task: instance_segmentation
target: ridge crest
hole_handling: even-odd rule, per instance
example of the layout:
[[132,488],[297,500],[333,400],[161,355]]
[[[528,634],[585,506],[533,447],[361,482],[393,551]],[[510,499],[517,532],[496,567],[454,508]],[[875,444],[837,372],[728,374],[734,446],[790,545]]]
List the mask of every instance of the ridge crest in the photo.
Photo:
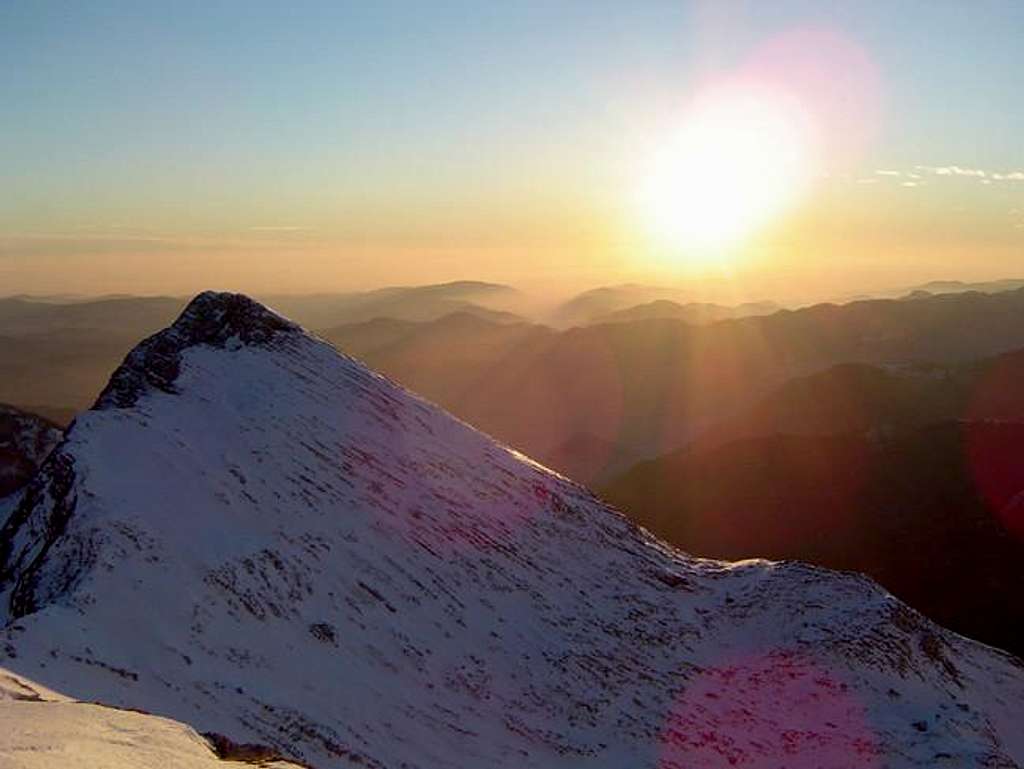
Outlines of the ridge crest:
[[244,345],[273,348],[278,346],[283,337],[304,333],[301,327],[247,296],[239,293],[204,291],[192,299],[172,325],[144,340],[133,349],[114,373],[93,406],[94,410],[132,407],[144,392],[153,389],[175,394],[174,384],[179,372],[181,352],[198,344],[224,348],[232,338]]

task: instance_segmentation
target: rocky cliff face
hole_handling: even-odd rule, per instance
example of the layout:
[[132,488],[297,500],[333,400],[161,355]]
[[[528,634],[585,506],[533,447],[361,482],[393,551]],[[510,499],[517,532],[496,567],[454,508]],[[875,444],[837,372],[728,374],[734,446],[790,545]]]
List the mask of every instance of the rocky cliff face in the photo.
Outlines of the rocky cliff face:
[[41,417],[0,403],[0,499],[11,494],[26,484],[49,453],[61,439],[63,433],[56,425]]
[[324,342],[242,296],[206,293],[196,298],[171,328],[149,339],[129,355],[92,411],[80,416],[0,528],[0,664],[72,696],[145,709],[242,741],[266,744],[318,767],[472,768],[485,767],[814,767],[1017,766],[1024,763],[1024,670],[1013,658],[933,626],[864,578],[790,563],[702,561],[671,550],[576,485],[517,454],[345,357]]

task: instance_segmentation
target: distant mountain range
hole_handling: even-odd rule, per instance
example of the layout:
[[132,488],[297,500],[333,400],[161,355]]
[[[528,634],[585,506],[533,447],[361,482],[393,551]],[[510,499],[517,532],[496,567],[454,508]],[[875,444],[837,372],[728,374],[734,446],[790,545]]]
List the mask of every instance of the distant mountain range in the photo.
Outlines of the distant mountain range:
[[[109,297],[98,299],[47,297],[40,298],[10,297],[0,301],[0,398],[45,415],[63,424],[90,404],[112,370],[137,342],[169,324],[185,305],[186,299],[162,297]],[[270,297],[274,305],[311,327],[322,328],[371,319],[403,319],[428,322],[455,312],[475,315],[498,323],[518,321],[518,316],[497,308],[515,303],[519,292],[507,286],[471,281],[433,285],[389,288],[360,293]]]
[[[269,295],[267,301],[312,327],[319,328],[380,318],[420,321],[430,321],[454,312],[472,313],[497,321],[521,320],[517,316],[500,308],[514,303],[520,295],[517,290],[504,285],[472,281],[462,281],[435,285],[386,288],[363,292],[314,295]],[[79,298],[61,301],[59,297],[17,297],[0,298],[0,332],[7,336],[73,331],[113,332],[138,338],[146,336],[166,326],[179,314],[186,302],[184,298],[114,296],[95,299]]]
[[574,296],[557,306],[546,320],[556,327],[582,326],[605,322],[615,322],[655,318],[675,318],[704,323],[736,317],[774,312],[781,307],[772,302],[745,302],[731,306],[696,300],[694,289],[634,284],[622,284],[591,289]]
[[734,306],[727,306],[711,303],[690,302],[683,304],[669,300],[662,299],[622,309],[594,318],[591,323],[609,323],[659,319],[675,319],[702,325],[730,319],[769,314],[779,311],[782,307],[772,302],[745,303]]
[[[898,769],[941,765],[1011,767],[1024,762],[1024,666],[1008,655],[941,629],[864,578],[793,563],[724,563],[690,557],[655,540],[582,488],[488,438],[244,296],[207,293],[196,298],[173,325],[134,348],[90,410],[79,416],[0,525],[0,664],[22,681],[2,686],[30,699],[38,684],[65,695],[172,717],[232,742],[262,744],[315,767],[511,768],[784,766],[838,769],[864,763]],[[58,731],[71,712],[46,705],[37,714]],[[10,748],[10,731],[0,729],[0,751]],[[103,724],[126,724],[115,710]]]
[[[1024,348],[1024,289],[993,294],[971,292],[929,297],[912,301],[876,300],[814,307],[698,325],[673,317],[603,323],[561,331],[500,316],[488,309],[462,310],[425,321],[384,317],[317,327],[326,338],[492,434],[584,481],[602,483],[633,462],[679,448],[716,423],[723,421],[790,379],[805,376],[838,364],[959,363]],[[86,318],[81,329],[48,322],[46,333],[11,333],[0,324],[0,399],[59,418],[68,411],[85,408],[124,355],[172,305],[162,300],[141,314],[148,320],[117,330]],[[503,295],[503,288],[457,285],[397,291],[430,297],[424,305],[414,298],[411,307],[440,309],[479,291]],[[340,311],[308,300],[309,317],[324,317]],[[73,305],[78,317],[96,311],[87,303]]]
[[951,293],[959,293],[971,291],[986,293],[997,293],[1007,291],[1015,291],[1024,288],[1024,279],[1002,279],[998,280],[969,282],[956,280],[934,281],[922,284],[906,289],[903,293],[910,294],[917,292],[922,292],[934,294]]
[[853,433],[869,435],[880,435],[945,421],[983,421],[1024,422],[1024,349],[967,363],[870,365],[866,364],[840,364],[806,376],[793,378],[750,407],[716,424],[696,440],[704,448],[738,438],[770,434],[821,435]]
[[[788,381],[846,363],[895,366],[956,365],[1024,348],[1024,290],[990,295],[975,293],[941,296],[915,301],[879,300],[842,305],[825,305],[698,326],[671,318],[580,327],[560,332],[525,323],[500,327],[480,320],[440,321],[414,327],[392,327],[385,343],[360,344],[358,329],[327,333],[327,337],[397,380],[437,402],[478,427],[585,482],[603,483],[626,465],[682,447],[713,426],[735,416]],[[609,448],[604,461],[597,455],[602,445]],[[572,446],[586,447],[574,457]]]
[[0,299],[0,330],[5,336],[44,335],[62,332],[71,332],[83,335],[87,333],[109,333],[137,338],[151,334],[164,327],[175,318],[184,306],[185,300],[165,297],[135,297],[61,303],[14,298]]
[[363,292],[307,296],[269,295],[262,298],[270,305],[311,328],[327,328],[339,325],[385,319],[428,322],[456,312],[474,314],[496,322],[515,322],[523,319],[509,310],[521,304],[522,298],[518,290],[506,285],[474,281],[457,281],[450,283],[404,287],[391,287]]

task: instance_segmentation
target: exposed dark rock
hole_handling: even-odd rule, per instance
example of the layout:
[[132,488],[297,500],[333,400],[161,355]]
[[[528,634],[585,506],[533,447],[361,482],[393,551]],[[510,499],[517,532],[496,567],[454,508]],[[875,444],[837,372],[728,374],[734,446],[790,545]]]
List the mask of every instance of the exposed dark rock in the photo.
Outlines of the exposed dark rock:
[[222,760],[261,765],[271,762],[286,760],[275,748],[263,745],[251,743],[237,743],[224,735],[214,732],[206,732],[202,735],[207,739],[216,755]]
[[0,403],[0,498],[10,494],[23,487],[31,478],[48,455],[61,439],[62,431],[56,424],[40,416]]
[[194,298],[171,327],[148,338],[135,348],[116,371],[94,405],[93,409],[124,408],[131,407],[148,387],[170,393],[175,393],[174,384],[179,372],[180,356],[184,350],[199,345],[208,345],[222,348],[234,339],[246,345],[273,346],[282,334],[301,332],[299,327],[244,295],[207,291]]

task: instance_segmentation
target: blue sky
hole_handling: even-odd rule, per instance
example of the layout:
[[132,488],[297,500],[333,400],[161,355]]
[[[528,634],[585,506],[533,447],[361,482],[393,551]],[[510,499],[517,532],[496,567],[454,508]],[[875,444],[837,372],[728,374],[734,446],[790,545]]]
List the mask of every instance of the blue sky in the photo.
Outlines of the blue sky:
[[[71,234],[92,226],[130,227],[159,233],[222,234],[259,227],[308,226],[386,240],[397,232],[418,233],[424,209],[449,226],[460,218],[492,222],[521,209],[570,207],[576,217],[612,204],[612,195],[595,191],[621,182],[626,142],[707,74],[734,65],[756,44],[795,26],[824,23],[865,49],[880,72],[883,122],[859,161],[863,170],[950,165],[1008,171],[1024,167],[1024,2],[972,2],[659,2],[371,3],[337,2],[31,2],[0,6],[0,99],[4,105],[0,163],[7,190],[0,202],[0,236]],[[17,249],[0,245],[0,260]]]

